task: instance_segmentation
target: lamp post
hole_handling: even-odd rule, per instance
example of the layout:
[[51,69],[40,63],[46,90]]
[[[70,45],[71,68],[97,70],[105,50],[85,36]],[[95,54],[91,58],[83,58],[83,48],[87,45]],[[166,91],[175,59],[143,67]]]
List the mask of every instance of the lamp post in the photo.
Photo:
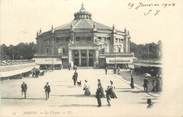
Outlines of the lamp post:
[[130,74],[131,78],[131,82],[130,85],[133,90],[134,88],[134,84],[133,73],[133,69],[131,69]]
[[116,73],[116,65],[117,67],[116,59],[116,55],[117,57],[116,52],[114,52],[115,54],[115,60],[114,67],[113,71],[115,75]]

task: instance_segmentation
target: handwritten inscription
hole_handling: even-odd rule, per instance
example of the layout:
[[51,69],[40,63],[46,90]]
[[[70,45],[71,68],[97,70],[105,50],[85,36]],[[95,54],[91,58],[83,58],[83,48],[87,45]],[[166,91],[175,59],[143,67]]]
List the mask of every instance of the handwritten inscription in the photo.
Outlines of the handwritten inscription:
[[156,16],[160,14],[161,10],[172,7],[173,7],[177,4],[174,2],[170,2],[166,3],[162,2],[163,3],[158,2],[160,3],[156,2],[148,1],[143,2],[139,1],[140,2],[135,1],[137,2],[129,2],[128,5],[129,9],[131,9],[138,10],[138,11],[142,10],[144,15],[146,16],[148,15],[152,15]]
[[63,111],[59,112],[61,111],[48,110],[45,110],[41,111],[25,111],[21,113],[22,112],[12,112],[11,114],[14,116],[32,116],[30,117],[35,116],[57,116],[61,117],[62,116],[71,115],[72,113],[72,111]]

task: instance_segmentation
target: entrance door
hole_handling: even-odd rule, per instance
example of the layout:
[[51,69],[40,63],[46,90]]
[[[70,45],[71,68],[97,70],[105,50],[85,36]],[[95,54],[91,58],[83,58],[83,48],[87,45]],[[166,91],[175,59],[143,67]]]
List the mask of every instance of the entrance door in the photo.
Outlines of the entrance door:
[[80,66],[79,65],[79,51],[77,50],[73,50],[72,54],[73,53],[72,57],[73,55],[73,59],[74,65]]
[[82,58],[81,61],[81,66],[87,66],[87,59],[86,58]]
[[87,66],[87,51],[85,50],[81,50],[81,66]]
[[90,50],[89,53],[89,66],[93,66],[94,64],[94,59],[95,51],[94,50]]
[[89,58],[89,66],[93,66],[94,65],[94,61],[93,58]]
[[74,60],[74,65],[80,66],[79,65],[79,60],[80,59],[76,58]]

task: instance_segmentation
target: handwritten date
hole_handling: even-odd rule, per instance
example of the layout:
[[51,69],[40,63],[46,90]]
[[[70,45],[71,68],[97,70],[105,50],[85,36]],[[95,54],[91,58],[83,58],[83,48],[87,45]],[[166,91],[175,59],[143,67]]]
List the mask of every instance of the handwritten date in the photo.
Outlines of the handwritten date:
[[139,10],[143,10],[145,16],[149,15],[153,15],[155,16],[159,15],[160,11],[166,8],[173,7],[175,6],[175,3],[173,2],[165,3],[161,3],[151,2],[153,3],[147,2],[129,2],[128,4],[128,8],[130,9]]

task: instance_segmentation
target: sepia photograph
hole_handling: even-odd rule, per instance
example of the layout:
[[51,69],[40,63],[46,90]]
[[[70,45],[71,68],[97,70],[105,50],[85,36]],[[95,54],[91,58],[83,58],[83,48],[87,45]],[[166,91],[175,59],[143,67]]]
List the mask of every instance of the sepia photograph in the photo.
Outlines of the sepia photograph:
[[182,22],[183,18],[182,12],[183,8],[181,0],[115,0],[30,0],[0,0],[0,116],[3,117],[123,117],[183,117],[183,79],[183,63],[182,61],[183,55],[181,51],[183,42]]

